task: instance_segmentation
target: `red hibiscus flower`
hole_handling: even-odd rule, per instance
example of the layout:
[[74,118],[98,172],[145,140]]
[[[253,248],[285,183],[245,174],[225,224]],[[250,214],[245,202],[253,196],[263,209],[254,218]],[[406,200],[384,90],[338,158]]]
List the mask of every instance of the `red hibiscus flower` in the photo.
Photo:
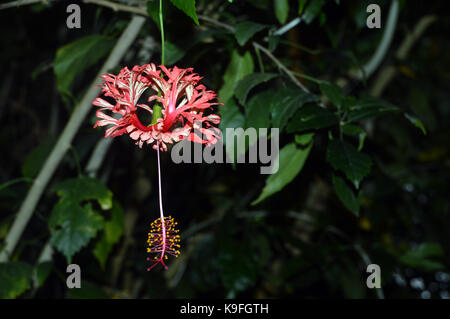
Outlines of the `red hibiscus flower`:
[[[115,137],[127,133],[141,148],[144,143],[150,144],[156,142],[153,146],[155,150],[158,146],[163,151],[167,151],[167,145],[185,139],[207,145],[215,144],[219,135],[219,130],[211,124],[218,125],[221,119],[217,114],[204,115],[205,110],[222,103],[212,102],[216,97],[215,91],[208,90],[199,81],[203,78],[192,72],[193,68],[183,69],[176,67],[168,69],[162,65],[157,68],[153,63],[139,66],[134,66],[131,71],[126,67],[121,70],[118,75],[107,74],[103,75],[102,93],[107,97],[111,97],[116,101],[114,105],[99,97],[93,100],[93,104],[101,108],[95,113],[99,119],[93,127],[113,125],[105,131],[105,137]],[[139,99],[149,87],[156,93],[148,97],[148,102],[159,103],[162,107],[162,116],[158,118],[155,124],[148,126],[142,124],[137,114],[138,107],[153,114],[152,106],[145,104],[138,104]],[[107,110],[120,116],[113,117],[108,115],[103,112]]]

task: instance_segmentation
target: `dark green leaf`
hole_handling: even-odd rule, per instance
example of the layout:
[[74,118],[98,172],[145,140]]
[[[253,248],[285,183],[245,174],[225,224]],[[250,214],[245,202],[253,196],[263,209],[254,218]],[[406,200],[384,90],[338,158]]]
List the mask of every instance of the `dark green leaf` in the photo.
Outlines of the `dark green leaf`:
[[242,46],[252,37],[257,33],[265,28],[266,26],[261,24],[248,21],[244,22],[242,22],[236,25],[234,34],[236,38],[238,43]]
[[428,271],[435,271],[445,268],[442,264],[438,262],[433,260],[432,258],[441,257],[443,256],[443,251],[439,244],[430,242],[422,243],[408,251],[400,257],[400,261],[412,267],[418,267],[424,269]]
[[315,130],[331,126],[338,124],[339,121],[335,114],[331,112],[324,108],[320,107],[316,105],[306,105],[299,110],[294,117],[289,123],[287,130],[289,132],[300,132],[308,130],[315,129]]
[[[159,1],[153,0],[155,1],[147,1],[147,11],[152,20],[153,20],[158,27],[158,29],[160,24],[159,17]],[[165,12],[164,10],[163,12]]]
[[100,180],[83,176],[81,177],[69,179],[55,185],[53,188],[57,193],[60,196],[64,198],[68,198],[72,201],[77,203],[86,200],[97,200],[103,209],[110,209],[112,206],[112,193]]
[[435,113],[435,111],[430,104],[430,99],[427,93],[421,87],[417,86],[413,86],[410,92],[408,99],[408,103],[410,107],[412,112],[416,115],[417,118],[420,118],[424,125],[422,125],[432,132],[437,127],[438,123]]
[[280,42],[281,37],[277,35],[269,34],[268,39],[268,45],[269,51],[273,52],[278,46],[278,45]]
[[109,52],[114,44],[114,39],[103,35],[92,35],[81,38],[58,49],[56,55],[54,62],[54,70],[57,81],[57,87],[62,94],[66,94],[70,93],[74,79],[77,75],[95,64]]
[[372,162],[369,156],[360,152],[350,144],[344,141],[337,140],[333,140],[329,142],[327,150],[327,161],[332,165],[335,170],[339,170],[345,173],[346,176],[354,185],[358,190],[361,180],[368,175],[371,169]]
[[254,66],[251,54],[247,51],[241,56],[237,51],[233,51],[231,56],[231,60],[225,72],[223,79],[224,79],[224,83],[218,94],[221,99],[225,105],[220,108],[221,113],[226,112],[228,100],[234,95],[238,82],[242,79],[247,75],[253,73]]
[[332,179],[335,190],[338,197],[347,209],[357,216],[359,216],[359,207],[360,209],[359,199],[354,193],[350,187],[346,183],[343,179],[333,174]]
[[88,204],[84,207],[79,206],[78,204],[67,199],[62,199],[53,209],[50,224],[61,227],[54,232],[51,238],[51,244],[57,248],[57,250],[65,255],[69,263],[70,263],[72,256],[88,243],[104,225],[102,216],[92,208],[90,204]]
[[274,90],[268,90],[255,95],[250,99],[245,108],[246,112],[246,122],[245,127],[248,128],[252,127],[255,128],[269,128],[271,120],[270,118],[271,104],[271,100],[274,95]]
[[0,239],[2,239],[6,237],[9,231],[12,220],[9,218],[7,218],[1,222],[0,223]]
[[53,148],[55,143],[55,139],[47,139],[40,144],[29,153],[26,157],[24,163],[22,167],[22,173],[24,177],[30,178],[34,178],[37,174],[48,156]]
[[392,113],[400,111],[399,108],[385,101],[379,99],[373,98],[366,98],[362,99],[356,100],[348,106],[348,115],[347,122],[355,122],[360,121],[364,119],[385,114]]
[[104,228],[104,232],[102,236],[95,246],[93,253],[101,265],[102,269],[104,269],[108,257],[113,247],[119,240],[123,233],[124,229],[124,219],[123,210],[117,202],[115,202],[113,207],[110,212],[111,218],[105,221]]
[[250,4],[259,9],[267,9],[270,5],[270,0],[247,0]]
[[180,48],[171,42],[165,41],[165,62],[167,65],[171,65],[176,63],[177,62],[182,58],[183,58],[186,53],[186,51],[185,50]]
[[306,103],[314,102],[318,100],[318,97],[312,94],[306,93],[302,90],[290,88],[283,88],[277,92],[274,100],[271,112],[272,116],[272,126],[281,130],[282,130],[294,113]]
[[236,137],[232,137],[235,139],[234,143],[227,143],[226,128],[245,128],[245,118],[239,108],[236,104],[233,99],[230,99],[226,106],[226,111],[221,112],[222,118],[220,124],[220,128],[222,132],[223,136],[223,142],[226,146],[226,153],[229,158],[234,161],[235,160],[245,153],[246,150],[238,149],[237,146],[240,143],[245,143],[245,136],[240,134],[236,133]]
[[311,0],[306,8],[304,14],[303,12],[302,18],[306,24],[308,24],[312,22],[321,12],[323,5],[325,4],[325,0]]
[[[245,124],[245,118],[232,98],[235,92],[238,82],[247,75],[252,73],[254,66],[251,54],[247,51],[241,56],[237,51],[233,51],[230,62],[224,75],[224,83],[218,94],[225,105],[221,106],[219,110],[221,117],[220,128],[223,133],[223,142],[226,146],[226,152],[230,159],[235,159],[242,154],[237,154],[237,143],[233,146],[230,142],[227,146],[226,137],[226,128],[243,128]],[[237,139],[242,141],[243,136],[238,136]]]
[[199,22],[196,13],[195,0],[170,0],[173,5],[182,11],[188,16],[199,26]]
[[81,288],[73,289],[68,289],[68,297],[72,299],[109,299],[108,295],[105,292],[102,288],[95,284],[82,279]]
[[0,299],[12,299],[18,297],[28,289],[29,289],[31,285],[33,269],[31,265],[23,262],[10,262],[6,263],[0,263]]
[[306,3],[309,0],[299,0],[299,4],[298,13],[300,15],[303,13],[304,7]]
[[219,262],[222,280],[224,285],[228,292],[227,297],[233,298],[238,293],[243,291],[254,285],[261,269],[269,261],[270,255],[270,249],[268,240],[264,236],[256,235],[256,237],[249,238],[243,242],[232,240],[222,240],[220,246]]
[[252,202],[252,205],[256,205],[268,197],[283,189],[288,184],[296,177],[303,167],[312,147],[313,143],[311,142],[306,148],[297,148],[296,143],[291,143],[282,148],[279,155],[278,169],[275,164],[275,166],[278,170],[267,178],[265,186],[258,198]]
[[428,134],[427,133],[426,129],[421,120],[416,117],[411,115],[407,113],[405,113],[404,116],[415,126],[421,130],[424,135]]
[[296,134],[295,137],[295,143],[296,143],[301,146],[304,147],[311,143],[313,139],[314,135],[314,133],[306,133],[304,134]]
[[367,134],[361,127],[356,125],[351,124],[347,124],[342,126],[342,132],[347,135],[354,136],[358,136],[359,138],[358,152],[359,151],[361,151],[364,145],[365,138]]
[[247,96],[251,89],[260,84],[268,81],[278,76],[277,74],[273,73],[253,73],[246,76],[238,82],[235,92],[235,94],[241,104],[245,105],[246,100]]
[[52,262],[44,262],[38,264],[35,269],[35,278],[37,286],[38,287],[42,286],[49,275],[52,269]]
[[289,9],[289,1],[287,0],[274,0],[274,5],[275,15],[280,23],[281,24],[282,24],[286,23],[287,17],[288,19]]
[[322,93],[323,94],[330,100],[332,104],[336,106],[338,109],[342,109],[342,104],[344,100],[345,96],[339,87],[333,83],[327,82],[322,82],[320,85],[320,89]]

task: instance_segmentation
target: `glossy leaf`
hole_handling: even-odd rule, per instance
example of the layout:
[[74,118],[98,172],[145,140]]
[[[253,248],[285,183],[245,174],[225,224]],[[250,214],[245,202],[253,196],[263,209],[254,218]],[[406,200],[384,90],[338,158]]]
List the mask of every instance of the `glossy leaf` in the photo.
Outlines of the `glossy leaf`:
[[278,76],[276,73],[253,73],[246,76],[241,80],[239,82],[236,87],[235,94],[241,104],[245,105],[248,93],[255,87],[260,84],[268,81]]
[[165,41],[165,62],[167,65],[171,65],[176,63],[177,62],[182,58],[183,58],[186,53],[185,49],[182,49],[174,44],[168,41]]
[[44,263],[40,263],[35,267],[34,272],[36,282],[36,286],[38,287],[42,286],[50,274],[52,270],[53,266],[52,267],[52,262],[42,262]]
[[309,3],[305,9],[303,14],[302,17],[306,24],[310,24],[321,12],[322,8],[325,4],[325,0],[310,0]]
[[73,299],[108,299],[110,298],[106,292],[99,286],[98,285],[88,281],[84,280],[82,283],[81,288],[73,289],[68,289],[68,298]]
[[354,136],[358,136],[359,140],[358,151],[361,151],[364,145],[365,137],[366,139],[367,134],[360,126],[351,124],[347,124],[342,126],[342,132],[347,135]]
[[299,0],[298,13],[299,14],[301,15],[303,12],[305,5],[306,4],[308,0]]
[[104,224],[104,232],[99,240],[96,244],[94,248],[93,253],[101,265],[102,269],[104,269],[108,257],[114,245],[118,242],[122,235],[124,231],[124,216],[122,207],[115,201],[113,208],[108,212],[111,216],[110,219],[106,220]]
[[67,198],[74,202],[80,202],[86,200],[97,200],[103,209],[110,209],[112,206],[112,193],[100,180],[83,176],[82,177],[74,178],[66,180],[55,185],[53,188],[59,196],[63,198]]
[[15,298],[19,296],[31,287],[33,269],[31,265],[23,262],[8,262],[6,263],[0,263],[0,298],[5,299],[11,299]]
[[347,106],[348,108],[348,113],[347,122],[358,122],[364,119],[377,116],[384,114],[399,112],[400,110],[399,108],[385,101],[375,98],[362,98],[364,99],[355,100],[355,102]]
[[31,151],[26,157],[24,162],[22,166],[22,176],[29,178],[34,178],[38,173],[46,159],[50,153],[54,146],[55,140],[53,139],[47,139],[40,144]]
[[334,83],[326,82],[322,82],[320,85],[320,89],[322,93],[323,94],[330,100],[332,104],[336,106],[339,109],[341,109],[345,96],[341,89],[336,85]]
[[236,25],[234,34],[236,38],[238,43],[242,46],[246,44],[248,40],[252,37],[257,33],[267,27],[265,25],[248,21],[245,21],[240,23]]
[[400,261],[405,264],[412,267],[418,267],[428,271],[435,271],[445,268],[441,263],[434,260],[435,258],[443,256],[443,251],[439,244],[432,242],[426,242],[418,245],[414,247],[399,257]]
[[336,125],[339,121],[335,114],[317,105],[306,105],[299,110],[288,124],[287,129],[288,132],[300,132],[313,129],[315,130]]
[[[150,18],[154,21],[158,28],[160,27],[159,14],[159,1],[147,1],[147,11],[149,14]],[[163,8],[163,15],[165,11]],[[163,2],[166,3],[166,1]]]
[[270,258],[269,251],[269,241],[263,236],[257,234],[255,239],[242,242],[233,240],[222,240],[220,246],[219,262],[221,279],[227,291],[227,297],[232,298],[238,293],[243,291],[255,284],[259,272],[264,265],[266,265]]
[[269,128],[271,123],[270,114],[274,92],[273,90],[267,90],[255,95],[250,99],[245,107],[246,113],[246,122],[245,127],[248,128],[252,127],[255,128]]
[[318,101],[318,97],[312,94],[306,93],[302,90],[291,88],[283,88],[276,92],[271,112],[272,116],[272,126],[278,128],[282,130],[296,111],[300,108],[307,103]]
[[59,91],[63,94],[70,94],[75,77],[83,71],[91,67],[107,54],[115,43],[113,38],[101,35],[91,35],[79,39],[62,47],[57,50],[53,65]]
[[296,143],[291,143],[282,148],[279,155],[279,167],[277,172],[269,176],[266,181],[266,184],[258,198],[251,204],[255,205],[283,189],[288,184],[299,174],[304,165],[312,147],[313,143],[312,142],[304,148],[297,148]]
[[421,120],[416,117],[411,115],[407,113],[405,113],[404,116],[415,126],[421,130],[424,135],[428,134],[427,133],[426,129],[424,125]]
[[195,24],[199,25],[199,22],[197,17],[195,4],[195,0],[170,0],[173,5],[182,11],[188,16],[195,22]]
[[223,135],[222,138],[223,142],[226,146],[225,148],[227,156],[232,160],[235,160],[245,153],[245,150],[241,150],[240,149],[238,153],[237,145],[244,142],[244,136],[239,134],[233,139],[235,139],[234,143],[228,143],[226,133],[227,128],[245,128],[245,117],[242,113],[239,108],[233,100],[229,100],[227,104],[226,111],[222,113],[222,117],[220,125],[221,130]]
[[354,215],[359,216],[359,210],[360,206],[359,201],[359,197],[355,196],[353,191],[346,183],[343,179],[333,174],[332,179],[333,184],[337,195],[340,200],[348,210],[350,210]]
[[86,246],[91,239],[104,227],[103,217],[88,204],[83,207],[72,201],[63,199],[55,206],[52,212],[51,223],[55,227],[61,227],[52,233],[51,244],[59,251],[65,255],[69,264],[73,255],[79,251],[82,247]]
[[308,145],[312,142],[314,135],[314,133],[306,133],[304,134],[296,134],[295,137],[295,143],[296,143],[301,146],[304,147]]
[[280,24],[285,24],[287,20],[289,13],[289,1],[287,0],[274,0],[274,5],[275,15],[278,20]]
[[[223,79],[224,83],[218,94],[220,98],[225,105],[228,101],[234,94],[239,81],[247,75],[252,73],[254,68],[253,60],[251,56],[250,52],[246,51],[242,56],[237,51],[233,51],[231,55],[231,60],[225,72]],[[226,111],[226,107],[220,108],[221,113]]]
[[368,175],[371,169],[372,162],[369,156],[360,152],[350,144],[344,141],[337,140],[333,140],[329,142],[327,150],[327,160],[335,170],[339,170],[345,173],[346,177],[352,182],[354,186],[358,189],[361,181],[364,177]]

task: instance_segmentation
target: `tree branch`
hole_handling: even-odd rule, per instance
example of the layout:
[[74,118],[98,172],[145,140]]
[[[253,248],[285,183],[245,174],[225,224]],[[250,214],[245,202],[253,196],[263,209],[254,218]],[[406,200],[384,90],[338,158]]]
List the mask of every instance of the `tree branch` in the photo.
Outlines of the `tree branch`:
[[285,73],[292,81],[293,82],[306,93],[310,93],[310,91],[295,77],[293,73],[282,64],[268,49],[262,46],[256,42],[253,42],[253,46],[265,54],[277,65],[279,69]]
[[107,7],[115,11],[119,11],[128,12],[136,14],[146,16],[150,16],[145,8],[128,5],[126,5],[114,2],[105,0],[83,0],[84,3],[89,4],[89,3]]
[[230,25],[216,20],[217,19],[210,18],[206,16],[201,15],[197,15],[198,19],[199,19],[225,29],[233,33],[235,32],[235,28],[234,27]]

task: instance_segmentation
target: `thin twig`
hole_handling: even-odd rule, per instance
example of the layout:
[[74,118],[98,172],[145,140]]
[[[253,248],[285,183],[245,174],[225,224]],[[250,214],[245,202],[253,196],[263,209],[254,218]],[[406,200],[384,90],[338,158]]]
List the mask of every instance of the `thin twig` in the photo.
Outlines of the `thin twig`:
[[231,32],[233,33],[235,32],[235,28],[234,27],[230,25],[216,20],[203,15],[197,15],[198,19],[205,21],[222,28],[226,29]]
[[117,12],[118,11],[128,12],[136,14],[145,16],[149,16],[149,15],[146,9],[141,7],[126,5],[110,1],[104,0],[83,0],[84,3],[89,4],[89,3],[107,7]]
[[253,42],[253,46],[258,49],[264,53],[277,65],[279,69],[285,73],[292,81],[293,82],[306,93],[310,93],[309,89],[306,88],[294,75],[291,71],[287,68],[266,48],[262,46],[256,42]]
[[15,220],[5,240],[5,244],[0,254],[0,262],[4,262],[8,260],[19,240],[32,215],[37,204],[44,190],[67,151],[70,147],[72,141],[79,128],[82,124],[86,116],[91,109],[92,100],[98,95],[100,88],[95,86],[99,83],[99,76],[113,68],[117,65],[134,41],[145,21],[144,17],[134,16],[112,51],[85,95],[78,106],[74,110],[65,128],[48,158],[46,160],[20,208]]

